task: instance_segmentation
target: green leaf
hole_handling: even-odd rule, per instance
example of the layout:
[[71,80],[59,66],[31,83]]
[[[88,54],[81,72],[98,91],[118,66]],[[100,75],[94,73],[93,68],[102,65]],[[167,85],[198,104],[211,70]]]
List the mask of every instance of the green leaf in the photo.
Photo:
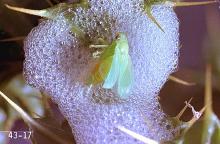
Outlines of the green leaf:
[[169,143],[176,142],[179,144],[204,144],[209,143],[216,144],[220,143],[220,129],[219,127],[220,123],[218,118],[214,113],[212,107],[212,74],[211,65],[207,65],[206,73],[205,90],[205,107],[199,112],[202,113],[205,109],[205,113],[203,119],[197,120],[196,123],[194,119],[193,119],[188,122],[186,127],[179,137],[171,142]]
[[220,142],[220,126],[218,123],[215,128],[214,132],[211,138],[211,144],[219,144]]
[[185,134],[183,138],[183,144],[204,144],[210,141],[211,138],[214,133],[214,128],[216,124],[217,120],[216,117],[217,119],[216,115],[212,114],[214,115],[210,116],[208,120],[206,119],[200,120],[198,121],[194,124],[189,129]]

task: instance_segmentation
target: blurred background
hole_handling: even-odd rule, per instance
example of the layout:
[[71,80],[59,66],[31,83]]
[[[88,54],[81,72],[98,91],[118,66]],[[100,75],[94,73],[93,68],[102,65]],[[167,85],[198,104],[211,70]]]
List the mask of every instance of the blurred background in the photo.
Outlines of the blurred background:
[[[213,102],[214,110],[219,117],[220,115],[220,86],[220,19],[219,4],[213,4],[204,6],[181,7],[175,8],[180,24],[180,39],[181,43],[180,50],[179,65],[177,71],[173,75],[186,81],[196,83],[196,85],[190,86],[185,86],[169,80],[162,89],[160,95],[160,101],[162,109],[170,116],[174,116],[178,114],[180,110],[185,106],[184,102],[190,100],[188,99],[193,98],[191,103],[197,111],[204,106],[204,89],[205,67],[207,63],[212,64],[213,74]],[[49,129],[56,131],[55,134],[64,137],[69,141],[73,143],[74,142],[72,134],[67,122],[60,113],[56,106],[47,96],[42,94],[37,90],[32,88],[25,83],[22,73],[24,54],[22,46],[23,44],[23,40],[33,27],[37,26],[39,21],[39,17],[27,15],[9,10],[3,4],[8,4],[14,6],[23,7],[33,9],[41,9],[49,7],[63,1],[59,0],[27,0],[23,1],[17,0],[0,0],[0,90],[2,91],[21,107],[30,115],[36,119],[40,123]],[[29,131],[29,128],[15,111],[0,97],[0,130],[5,131],[10,130]],[[8,139],[8,132],[0,132],[0,144],[17,144],[46,143],[51,143],[52,140],[47,138],[41,133],[34,129],[34,136],[29,139]],[[192,116],[191,110],[187,110],[181,119],[187,122]]]

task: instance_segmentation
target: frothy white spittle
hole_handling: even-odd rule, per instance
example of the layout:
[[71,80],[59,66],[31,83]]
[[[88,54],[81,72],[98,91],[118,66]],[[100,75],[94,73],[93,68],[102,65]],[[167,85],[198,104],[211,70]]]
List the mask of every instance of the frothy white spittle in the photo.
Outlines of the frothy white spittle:
[[72,128],[77,143],[88,144],[118,143],[123,144],[128,144],[141,143],[120,131],[114,126],[121,125],[137,133],[155,140],[166,140],[172,137],[171,130],[167,130],[166,126],[170,124],[165,120],[165,116],[158,107],[159,103],[156,97],[159,91],[169,76],[175,69],[177,64],[179,41],[178,26],[179,26],[177,18],[172,8],[163,6],[153,6],[152,13],[165,31],[164,33],[151,21],[143,11],[143,0],[116,0],[112,1],[108,0],[90,0],[91,9],[85,10],[80,8],[75,11],[76,15],[73,19],[73,23],[77,24],[82,30],[88,34],[90,40],[95,40],[100,37],[107,39],[110,41],[115,37],[116,32],[123,32],[127,34],[130,48],[129,52],[132,59],[134,75],[134,82],[129,99],[125,101],[120,101],[115,94],[108,90],[104,90],[99,86],[88,87],[83,84],[81,80],[85,77],[85,73],[90,69],[89,65],[91,62],[91,54],[87,48],[83,47],[83,42],[69,33],[69,26],[62,16],[56,20],[50,20],[44,21],[29,34],[24,44],[25,55],[24,72],[28,83],[51,95],[53,99],[59,106]]

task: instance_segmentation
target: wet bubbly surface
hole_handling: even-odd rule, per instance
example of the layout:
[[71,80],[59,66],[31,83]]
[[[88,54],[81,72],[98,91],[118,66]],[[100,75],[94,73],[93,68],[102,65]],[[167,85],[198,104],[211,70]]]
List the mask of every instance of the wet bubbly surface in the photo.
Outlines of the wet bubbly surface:
[[166,140],[172,137],[171,130],[168,130],[169,124],[164,113],[160,110],[157,98],[159,91],[171,73],[175,70],[178,60],[179,38],[178,28],[179,26],[178,20],[172,8],[163,6],[153,6],[152,13],[165,31],[164,33],[151,21],[143,11],[143,0],[90,0],[90,4],[91,8],[87,10],[80,8],[72,12],[76,15],[71,21],[78,25],[88,36],[92,42],[101,37],[109,41],[113,39],[117,32],[123,32],[127,35],[130,49],[129,50],[132,60],[134,77],[134,81],[129,98],[125,100],[120,100],[112,91],[102,89],[101,86],[87,86],[81,82],[87,72],[92,68],[88,66],[92,60],[91,53],[88,49],[88,47],[84,47],[83,41],[70,33],[70,26],[65,20],[62,15],[55,20],[46,20],[42,22],[30,32],[24,43],[25,56],[24,69],[24,74],[28,83],[33,86],[49,94],[58,105],[61,111],[67,119],[71,127],[78,144],[114,144],[118,143],[123,144],[127,144],[142,143],[119,131],[116,127],[120,125],[144,136],[157,140]]

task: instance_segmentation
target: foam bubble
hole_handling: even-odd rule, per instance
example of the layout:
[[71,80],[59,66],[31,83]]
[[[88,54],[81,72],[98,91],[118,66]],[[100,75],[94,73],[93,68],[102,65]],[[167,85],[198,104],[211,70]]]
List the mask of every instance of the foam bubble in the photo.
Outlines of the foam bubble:
[[122,101],[111,91],[102,89],[101,86],[96,86],[88,87],[81,82],[82,77],[84,77],[85,72],[89,70],[89,65],[91,62],[91,52],[84,46],[82,41],[69,33],[70,26],[61,15],[57,20],[47,20],[42,22],[35,28],[31,32],[26,39],[24,45],[25,55],[24,70],[24,74],[28,83],[50,95],[55,102],[58,103],[60,109],[67,119],[71,127],[77,142],[85,144],[95,143],[99,144],[108,143],[121,143],[131,144],[140,142],[123,133],[116,128],[117,125],[121,125],[147,137],[157,140],[166,140],[172,137],[171,130],[167,130],[170,124],[166,119],[164,113],[158,108],[159,103],[156,97],[169,76],[175,69],[177,64],[179,40],[178,27],[179,26],[177,18],[172,8],[163,6],[154,6],[152,12],[165,31],[164,33],[149,19],[143,11],[143,0],[116,0],[112,1],[106,0],[90,0],[91,8],[87,10],[80,8],[73,12],[76,14],[72,21],[88,34],[90,40],[95,40],[100,37],[104,38],[110,41],[115,37],[116,32],[123,32],[127,34],[130,48],[129,52],[131,56],[132,60],[134,75],[134,84],[131,91],[130,97],[126,100]]

